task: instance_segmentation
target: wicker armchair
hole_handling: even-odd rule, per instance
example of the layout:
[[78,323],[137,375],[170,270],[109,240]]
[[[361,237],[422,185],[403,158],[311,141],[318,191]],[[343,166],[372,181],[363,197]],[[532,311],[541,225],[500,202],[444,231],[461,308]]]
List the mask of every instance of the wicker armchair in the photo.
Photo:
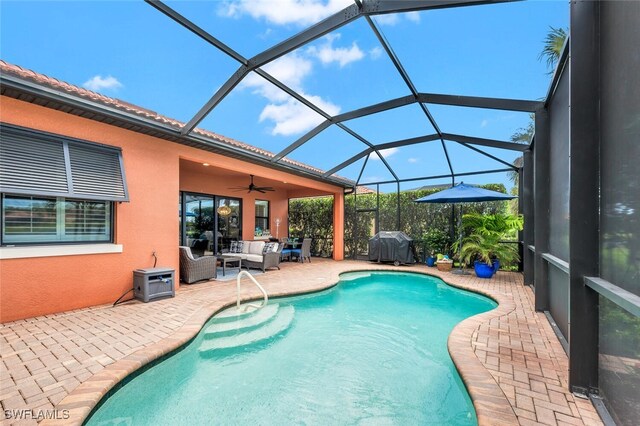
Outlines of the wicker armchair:
[[184,246],[180,246],[180,276],[182,281],[188,284],[203,280],[209,280],[217,277],[217,260],[215,256],[205,256],[197,258],[194,258],[189,247]]

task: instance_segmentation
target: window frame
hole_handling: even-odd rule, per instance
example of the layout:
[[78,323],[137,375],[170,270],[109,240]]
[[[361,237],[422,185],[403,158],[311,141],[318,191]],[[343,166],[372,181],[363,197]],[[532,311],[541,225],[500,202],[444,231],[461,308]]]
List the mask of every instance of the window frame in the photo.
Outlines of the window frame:
[[[114,201],[104,200],[83,199],[71,197],[49,196],[38,194],[16,194],[0,192],[0,247],[46,246],[69,245],[115,244],[115,224],[116,210]],[[107,239],[93,240],[78,240],[72,241],[58,240],[36,241],[6,241],[5,234],[5,196],[22,197],[27,197],[47,199],[56,199],[56,233],[53,237],[58,238],[64,230],[65,224],[65,201],[104,202],[109,206],[109,219],[107,222],[109,230]]]
[[[271,205],[269,200],[257,199],[255,199],[254,202],[254,238],[257,225],[257,219],[266,219],[267,224],[267,228],[263,229],[263,231],[266,229],[270,230],[270,209]],[[263,202],[267,203],[267,216],[258,216],[256,210],[256,206],[258,202]]]

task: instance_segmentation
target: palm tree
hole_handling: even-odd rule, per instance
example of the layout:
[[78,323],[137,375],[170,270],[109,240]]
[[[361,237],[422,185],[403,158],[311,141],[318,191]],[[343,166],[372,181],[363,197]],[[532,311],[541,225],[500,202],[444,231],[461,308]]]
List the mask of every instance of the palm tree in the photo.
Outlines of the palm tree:
[[544,41],[544,45],[543,49],[539,55],[539,60],[546,60],[547,65],[549,68],[553,69],[560,57],[567,35],[567,31],[562,28],[557,28],[551,27]]
[[[543,48],[539,55],[539,60],[546,60],[547,66],[553,70],[561,55],[567,35],[567,29],[551,27],[545,38]],[[530,121],[526,127],[518,129],[511,137],[511,142],[522,143],[529,143],[534,133],[534,116],[532,113]],[[518,186],[519,174],[515,170],[509,173],[509,178],[517,189]],[[513,165],[517,167],[522,167],[524,157],[520,156],[513,161]]]
[[[519,128],[510,138],[511,142],[518,143],[529,144],[534,133],[534,114],[531,114],[530,121],[527,126],[523,128]],[[510,171],[508,176],[511,182],[517,187],[519,182],[519,173],[516,171]],[[523,157],[519,156],[514,160],[512,164],[519,168],[523,166]]]

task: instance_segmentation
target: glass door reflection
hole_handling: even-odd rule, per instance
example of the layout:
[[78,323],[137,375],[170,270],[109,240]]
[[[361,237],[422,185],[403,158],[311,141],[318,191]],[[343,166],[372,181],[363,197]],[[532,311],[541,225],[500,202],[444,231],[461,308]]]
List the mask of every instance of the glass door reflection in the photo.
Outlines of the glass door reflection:
[[184,194],[184,244],[190,247],[193,255],[198,256],[202,256],[206,254],[213,254],[214,250],[214,221],[215,217],[214,208],[214,197],[204,195]]
[[239,199],[216,197],[217,213],[216,253],[225,252],[229,250],[231,241],[242,240],[241,213],[241,205]]

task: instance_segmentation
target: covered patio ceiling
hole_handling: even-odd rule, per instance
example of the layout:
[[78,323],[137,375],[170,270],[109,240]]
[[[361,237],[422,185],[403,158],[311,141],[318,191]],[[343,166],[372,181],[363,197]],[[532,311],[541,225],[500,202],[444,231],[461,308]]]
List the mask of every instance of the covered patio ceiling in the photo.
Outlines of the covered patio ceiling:
[[[362,165],[355,184],[383,184],[435,179],[449,179],[453,182],[459,177],[481,174],[517,171],[519,167],[489,152],[486,148],[519,152],[528,151],[529,145],[508,141],[483,138],[462,134],[443,132],[430,109],[430,105],[440,105],[533,113],[544,107],[544,101],[470,96],[421,92],[377,24],[372,18],[376,16],[448,8],[454,8],[507,2],[512,0],[355,0],[353,4],[339,11],[283,41],[249,58],[244,56],[173,8],[158,0],[144,0],[150,5],[206,42],[218,49],[239,64],[238,68],[216,91],[179,132],[187,137],[252,71],[323,118],[322,121],[276,154],[269,162],[276,164],[331,127],[339,128],[344,136],[349,135],[362,143],[362,150],[347,158],[339,158],[339,153],[327,153],[335,160],[335,165],[320,175],[325,178],[336,177],[341,171],[361,160]],[[356,20],[363,20],[379,42],[410,94],[334,115],[324,110],[313,98],[289,86],[265,70],[268,64]],[[348,121],[403,107],[416,104],[433,132],[419,136],[376,143],[348,125]],[[381,151],[431,142],[440,146],[446,162],[448,173],[400,178]],[[496,164],[495,168],[472,172],[456,172],[452,163],[452,154],[444,141],[449,141],[490,159]],[[372,157],[381,161],[393,179],[361,182],[364,170]]]
[[[247,194],[247,190],[239,190],[234,188],[237,186],[246,186],[250,183],[251,172],[218,167],[211,165],[205,165],[201,162],[180,158],[180,168],[181,174],[191,174],[222,182],[216,195],[223,195],[237,197],[241,197]],[[306,194],[319,196],[324,195],[332,195],[327,191],[322,191],[304,186],[285,180],[279,180],[263,174],[254,174],[255,185],[271,187],[278,193],[292,194],[294,197],[298,194]]]

